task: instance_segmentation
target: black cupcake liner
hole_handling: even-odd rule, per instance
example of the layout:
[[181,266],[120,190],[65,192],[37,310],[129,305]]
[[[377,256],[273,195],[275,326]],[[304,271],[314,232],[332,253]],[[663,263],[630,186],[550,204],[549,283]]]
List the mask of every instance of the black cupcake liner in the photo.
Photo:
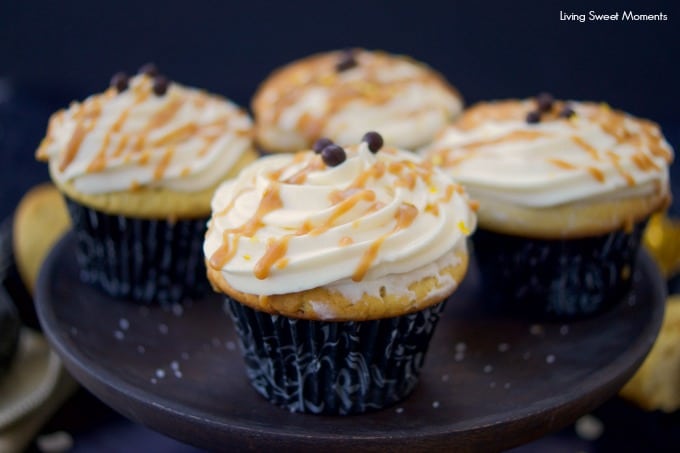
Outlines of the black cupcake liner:
[[567,320],[588,317],[605,311],[621,301],[630,289],[635,263],[646,221],[635,224],[631,231],[618,230],[607,234],[577,239],[551,240],[533,239],[498,233],[478,228],[473,238],[473,245],[483,284],[484,298],[492,302],[495,307],[545,320]]
[[446,300],[418,312],[397,317],[366,321],[350,321],[342,322],[301,320],[257,311],[228,297],[224,309],[229,311],[234,322],[245,361],[247,375],[256,391],[271,402],[292,412],[334,415],[357,414],[382,409],[407,397],[416,386],[428,347]]
[[207,279],[202,247],[208,218],[179,220],[175,221],[133,218],[120,215],[110,215],[82,205],[65,197],[72,221],[77,243],[76,251],[81,280],[98,287],[113,297],[129,299],[139,303],[168,305],[181,302],[185,299],[199,297],[207,292],[210,287]]

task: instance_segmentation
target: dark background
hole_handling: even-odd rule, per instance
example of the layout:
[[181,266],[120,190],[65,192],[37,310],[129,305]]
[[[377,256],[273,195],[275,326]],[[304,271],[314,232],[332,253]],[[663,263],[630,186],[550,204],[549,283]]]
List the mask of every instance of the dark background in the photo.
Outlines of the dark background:
[[[121,0],[113,2],[91,0],[59,1],[0,0],[0,220],[10,216],[21,195],[37,182],[48,180],[46,165],[34,161],[34,151],[44,135],[49,115],[72,101],[106,89],[112,74],[120,70],[132,73],[149,60],[155,62],[165,74],[178,82],[223,94],[246,108],[259,83],[276,67],[315,52],[355,46],[406,54],[425,62],[444,74],[460,91],[468,104],[487,99],[530,96],[546,90],[561,98],[605,101],[613,106],[659,122],[667,138],[676,149],[680,147],[680,2],[674,1],[483,1],[445,2],[401,0],[374,2],[270,1],[163,1]],[[649,445],[649,439],[655,439],[656,448],[677,430],[678,418],[640,418],[641,411],[628,407],[622,411],[616,400],[600,410],[619,421],[607,431],[613,445]],[[122,431],[108,430],[94,438],[113,450],[129,448],[131,440],[170,451],[175,447],[137,426],[123,425]],[[560,22],[560,11],[567,13],[615,13],[630,9],[639,14],[666,13],[668,21],[640,22]],[[573,436],[567,436],[568,444],[554,437],[523,451],[585,451],[588,444],[573,444]],[[672,212],[680,215],[678,190],[674,188],[676,201]],[[680,183],[677,165],[672,168]],[[618,450],[604,447],[600,451]]]
[[[120,69],[133,74],[144,62],[153,61],[170,77],[182,83],[215,91],[246,107],[259,83],[277,66],[318,51],[355,46],[407,54],[425,62],[443,73],[462,93],[468,104],[485,99],[529,96],[546,89],[561,98],[608,101],[612,106],[660,122],[670,142],[678,147],[680,118],[679,100],[680,8],[677,1],[596,2],[488,1],[442,2],[419,1],[343,2],[298,1],[244,2],[205,0],[152,2],[140,0],[98,1],[38,1],[0,0],[0,156],[0,217],[9,215],[20,196],[34,183],[48,179],[45,165],[33,161],[33,153],[44,133],[49,115],[55,110],[106,88],[112,74]],[[638,13],[666,13],[667,22],[560,22],[560,11],[611,13],[628,9]]]

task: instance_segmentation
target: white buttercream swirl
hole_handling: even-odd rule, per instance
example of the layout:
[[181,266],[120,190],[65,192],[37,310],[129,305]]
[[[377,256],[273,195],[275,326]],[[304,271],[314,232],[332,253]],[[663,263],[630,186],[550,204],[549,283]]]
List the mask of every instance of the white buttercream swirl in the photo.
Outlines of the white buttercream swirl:
[[221,97],[172,82],[164,95],[157,95],[152,91],[153,79],[146,75],[138,75],[130,79],[128,88],[119,93],[113,88],[88,98],[81,103],[75,102],[67,109],[55,113],[50,120],[48,132],[37,154],[38,159],[49,160],[51,175],[59,182],[70,182],[80,193],[95,194],[132,190],[142,187],[159,187],[177,191],[198,191],[217,184],[248,149],[252,149],[252,123],[247,113],[231,102]]
[[310,146],[318,137],[327,137],[342,145],[359,142],[365,130],[375,130],[381,133],[388,144],[407,149],[414,149],[429,142],[437,132],[462,111],[462,100],[456,91],[439,75],[430,68],[413,60],[385,53],[356,50],[353,54],[357,64],[347,70],[337,71],[336,66],[343,57],[341,52],[331,52],[311,57],[292,64],[277,73],[263,84],[255,99],[253,106],[258,126],[258,135],[264,143],[272,143],[282,148],[302,149]]
[[[337,167],[327,167],[318,155],[310,151],[264,157],[244,169],[237,179],[223,183],[215,193],[212,202],[213,214],[204,244],[204,251],[210,267],[219,270],[230,287],[246,293],[261,295],[284,294],[325,286],[342,287],[352,280],[369,283],[389,275],[404,274],[434,263],[456,250],[464,250],[466,237],[475,229],[476,217],[463,190],[440,171],[411,153],[390,148],[373,153],[364,144],[347,148],[347,160]],[[261,275],[263,263],[269,275]]]
[[559,104],[570,106],[576,114],[569,118],[561,118],[554,112],[534,125],[526,121],[526,114],[537,107],[532,100],[481,104],[473,107],[465,113],[459,122],[446,129],[434,143],[420,152],[436,164],[441,166],[466,188],[472,197],[481,200],[494,200],[534,208],[549,207],[577,201],[616,199],[634,196],[644,196],[668,189],[668,167],[673,157],[673,150],[665,140],[656,124],[610,109],[607,105],[572,101]]

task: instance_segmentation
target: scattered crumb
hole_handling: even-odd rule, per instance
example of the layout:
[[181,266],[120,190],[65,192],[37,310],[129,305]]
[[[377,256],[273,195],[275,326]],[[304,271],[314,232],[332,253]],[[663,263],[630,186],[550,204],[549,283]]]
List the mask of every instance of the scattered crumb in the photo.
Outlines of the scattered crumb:
[[236,345],[235,342],[230,340],[225,343],[226,348],[231,351],[235,350],[236,349]]
[[175,361],[172,361],[170,364],[170,368],[173,370],[179,370],[179,362]]
[[575,423],[575,431],[580,438],[588,441],[592,441],[596,440],[602,436],[604,430],[604,426],[601,420],[594,416],[589,414],[587,414],[579,418]]
[[493,370],[493,366],[489,364],[486,364],[483,369],[484,373],[491,373]]
[[182,352],[180,356],[183,360],[188,360],[190,356],[189,355],[187,352]]
[[457,362],[459,362],[463,360],[465,356],[466,355],[462,352],[457,352],[454,357],[454,360]]
[[124,333],[122,331],[118,330],[117,330],[115,331],[114,332],[114,337],[119,341],[124,339],[125,337]]
[[150,381],[152,384],[156,384],[158,382],[156,378],[151,378]]
[[403,413],[404,412],[404,408],[402,407],[397,407],[395,410],[396,413],[399,414]]
[[455,346],[455,350],[458,352],[462,352],[466,351],[467,347],[465,342],[458,342]]
[[442,375],[442,379],[441,377],[442,382],[448,382],[449,380],[449,375],[447,374]]
[[183,315],[184,309],[182,305],[178,303],[176,303],[172,305],[172,311],[175,316],[180,317]]
[[129,321],[125,318],[121,318],[119,321],[119,325],[120,329],[124,330],[128,330],[128,329],[130,325]]
[[550,354],[546,356],[546,363],[551,364],[555,362],[556,358],[553,354]]
[[183,377],[183,375],[181,371],[179,370],[175,370],[174,373],[175,377],[179,379]]
[[503,342],[498,344],[498,351],[501,352],[506,352],[510,349],[510,345],[507,343]]
[[158,329],[160,333],[164,335],[168,333],[169,329],[167,325],[163,323],[158,325]]
[[157,369],[155,373],[156,377],[160,379],[163,379],[165,376],[165,370],[161,369]]
[[140,354],[144,354],[146,350],[144,346],[142,345],[138,345],[137,348],[137,352]]
[[73,437],[68,432],[62,431],[57,431],[52,433],[41,435],[36,440],[36,444],[40,452],[47,453],[57,453],[69,451],[73,448],[74,444]]
[[436,409],[439,408],[440,404],[439,401],[435,401],[432,403],[432,407]]
[[560,328],[560,334],[564,336],[568,334],[569,330],[569,326],[567,325],[562,325]]

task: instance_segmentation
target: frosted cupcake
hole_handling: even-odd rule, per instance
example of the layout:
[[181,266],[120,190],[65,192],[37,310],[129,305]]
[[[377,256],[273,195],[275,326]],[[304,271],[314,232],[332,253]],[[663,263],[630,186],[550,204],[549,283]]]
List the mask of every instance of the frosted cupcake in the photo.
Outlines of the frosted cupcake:
[[254,97],[252,104],[256,126],[256,142],[263,150],[273,152],[291,152],[310,148],[319,137],[326,137],[341,145],[358,143],[366,130],[376,130],[383,136],[387,144],[412,150],[428,144],[438,131],[459,114],[462,108],[462,100],[458,92],[438,73],[429,67],[412,59],[383,52],[355,49],[317,54],[291,63],[273,73],[262,83]]
[[475,227],[475,216],[461,187],[413,154],[388,147],[379,150],[378,134],[368,134],[367,142],[344,149],[331,143],[318,153],[312,151],[266,156],[243,170],[237,179],[223,184],[212,199],[213,214],[204,243],[209,278],[215,289],[227,295],[228,305],[240,338],[248,375],[255,389],[270,401],[295,412],[350,414],[379,409],[405,398],[415,387],[425,354],[443,306],[465,276],[468,260],[466,238]]
[[236,175],[243,166],[257,157],[252,144],[252,122],[245,112],[226,99],[170,81],[158,73],[154,65],[147,65],[140,74],[130,78],[121,73],[114,76],[111,87],[104,92],[75,103],[51,116],[47,133],[37,152],[37,159],[49,162],[50,177],[65,196],[77,238],[82,279],[100,287],[110,295],[146,302],[170,303],[199,294],[208,287],[202,255],[202,241],[210,211],[210,199],[217,185],[225,179]]
[[622,299],[630,285],[642,231],[649,216],[668,205],[670,197],[668,168],[674,154],[656,124],[610,108],[605,104],[553,100],[550,95],[544,94],[535,98],[482,103],[472,107],[431,146],[424,151],[428,158],[458,180],[479,203],[479,231],[475,239],[475,250],[485,277],[489,282],[485,287],[498,289],[498,295],[507,303],[533,314],[557,318],[568,318],[595,314]]

